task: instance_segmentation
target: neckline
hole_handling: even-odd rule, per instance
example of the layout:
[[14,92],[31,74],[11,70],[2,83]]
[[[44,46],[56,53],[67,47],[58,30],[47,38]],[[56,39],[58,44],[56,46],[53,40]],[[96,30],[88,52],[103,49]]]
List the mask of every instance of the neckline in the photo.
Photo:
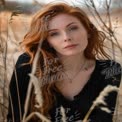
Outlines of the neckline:
[[80,92],[76,95],[75,95],[73,100],[71,100],[65,97],[60,91],[56,91],[56,93],[59,97],[60,101],[65,101],[63,103],[67,102],[70,103],[75,102],[77,100],[78,96],[79,96],[84,92],[85,92],[86,89],[90,82],[93,81],[94,77],[96,74],[98,70],[97,71],[98,65],[98,61],[96,58],[95,63],[95,67],[92,73],[91,74],[90,78],[89,79],[85,85]]

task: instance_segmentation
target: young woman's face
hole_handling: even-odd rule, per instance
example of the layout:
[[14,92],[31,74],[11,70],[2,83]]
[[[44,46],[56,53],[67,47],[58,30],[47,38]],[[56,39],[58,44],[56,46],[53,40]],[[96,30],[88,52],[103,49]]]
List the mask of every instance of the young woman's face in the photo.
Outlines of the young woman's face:
[[53,47],[59,55],[64,56],[70,56],[75,55],[79,53],[84,53],[84,49],[85,50],[88,43],[87,36],[87,32],[83,25],[76,17],[66,14],[60,14],[56,16],[49,21],[48,31],[48,35],[47,40],[51,47]]

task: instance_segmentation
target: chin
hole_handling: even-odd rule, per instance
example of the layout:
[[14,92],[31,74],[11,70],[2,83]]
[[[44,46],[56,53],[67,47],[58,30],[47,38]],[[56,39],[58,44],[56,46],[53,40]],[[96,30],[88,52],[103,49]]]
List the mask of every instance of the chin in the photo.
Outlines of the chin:
[[60,55],[67,56],[72,56],[77,55],[81,53],[81,51],[76,51],[72,52],[66,52],[63,54]]

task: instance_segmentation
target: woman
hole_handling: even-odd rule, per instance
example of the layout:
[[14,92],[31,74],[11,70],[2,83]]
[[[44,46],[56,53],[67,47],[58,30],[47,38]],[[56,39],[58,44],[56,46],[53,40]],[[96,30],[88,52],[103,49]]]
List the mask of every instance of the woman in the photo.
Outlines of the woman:
[[[97,29],[88,18],[86,14],[78,7],[73,7],[63,3],[56,4],[49,4],[45,6],[35,15],[32,21],[29,32],[25,36],[22,45],[25,49],[25,53],[20,56],[16,64],[16,68],[11,79],[10,86],[10,98],[8,115],[7,117],[8,121],[13,119],[17,122],[21,120],[24,113],[24,106],[28,87],[30,78],[28,74],[32,72],[32,65],[36,56],[36,55],[39,50],[39,57],[36,64],[36,70],[34,74],[38,79],[39,83],[41,84],[40,89],[42,96],[43,101],[41,107],[35,107],[36,101],[36,95],[33,90],[37,89],[33,86],[31,92],[28,115],[34,111],[38,112],[42,114],[48,118],[53,122],[61,122],[62,117],[61,115],[60,108],[62,105],[65,110],[66,120],[68,122],[73,122],[78,121],[83,119],[89,110],[92,105],[93,101],[97,98],[101,91],[108,85],[116,86],[119,87],[121,76],[121,68],[120,64],[112,60],[109,60],[109,56],[104,50],[103,43],[105,38],[105,34],[97,30]],[[117,94],[116,92],[111,92],[105,99],[108,109],[112,112],[108,113],[100,109],[102,105],[98,106],[93,110],[88,118],[90,122],[112,122],[113,113],[114,113]],[[38,117],[33,116],[30,121],[41,121]]]

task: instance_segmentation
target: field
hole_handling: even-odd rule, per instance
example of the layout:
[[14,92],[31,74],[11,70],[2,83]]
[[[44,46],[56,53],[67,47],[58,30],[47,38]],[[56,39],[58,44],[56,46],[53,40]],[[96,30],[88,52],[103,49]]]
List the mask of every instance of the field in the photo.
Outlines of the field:
[[[20,14],[22,15],[13,16],[13,18],[14,19],[10,20],[11,16],[11,12],[7,12],[7,11],[5,12],[1,12],[0,15],[0,29],[1,27],[0,33],[1,31],[0,40],[1,45],[0,54],[0,59],[1,57],[0,64],[1,67],[0,72],[0,104],[1,102],[0,107],[0,116],[1,120],[5,115],[7,109],[4,109],[6,111],[4,111],[5,113],[2,113],[3,108],[2,108],[3,102],[5,106],[5,108],[7,108],[7,99],[6,99],[8,91],[8,86],[11,76],[14,66],[18,57],[22,52],[20,48],[19,49],[19,44],[23,39],[24,35],[25,35],[29,28],[30,20],[31,22],[32,15]],[[122,11],[120,12],[121,11],[114,13],[112,16],[112,25],[117,27],[115,30],[115,32],[116,36],[121,48],[122,48],[122,17],[121,15]],[[119,118],[122,122],[122,118],[120,118],[120,115],[122,115],[122,83],[121,85],[119,97],[118,110],[119,114]],[[117,47],[115,50],[115,54],[116,60],[122,64],[122,54],[121,54],[119,49]],[[108,47],[109,47],[112,45],[107,41],[105,42]],[[89,18],[93,19],[92,17]],[[102,15],[103,17],[105,16],[103,15]],[[111,52],[110,50],[109,54]]]

